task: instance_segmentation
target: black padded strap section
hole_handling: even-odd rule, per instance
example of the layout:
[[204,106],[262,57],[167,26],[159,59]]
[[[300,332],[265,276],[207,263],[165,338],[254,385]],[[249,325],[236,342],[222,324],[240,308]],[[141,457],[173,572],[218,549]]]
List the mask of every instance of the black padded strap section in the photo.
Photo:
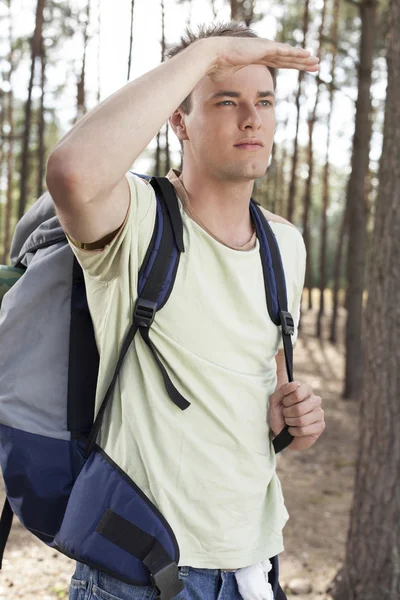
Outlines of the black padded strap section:
[[[261,219],[262,223],[267,239],[271,255],[277,291],[277,297],[280,314],[284,311],[287,312],[288,309],[285,276],[279,249],[275,236],[259,206],[255,205],[257,211]],[[293,348],[290,334],[286,333],[283,326],[282,318],[280,316],[280,322],[282,329],[282,335],[287,373],[289,382],[293,381]],[[294,439],[288,430],[289,426],[286,425],[282,431],[273,439],[273,444],[276,454],[287,447]],[[266,286],[266,294],[268,299],[270,291],[264,274],[264,282]],[[260,244],[260,251],[262,248],[262,244]]]
[[175,189],[171,182],[166,177],[153,177],[150,182],[157,194],[157,187],[160,193],[159,195],[164,198],[169,214],[174,234],[176,246],[180,252],[184,252],[183,231],[183,225],[175,190]]
[[4,552],[8,539],[11,529],[14,514],[11,507],[7,497],[6,498],[0,519],[0,571],[2,567],[2,563]]
[[183,585],[178,576],[178,568],[176,562],[174,562],[161,544],[156,538],[133,524],[110,509],[107,509],[103,515],[96,529],[96,532],[128,553],[142,561],[150,571],[152,583],[157,586],[160,592],[160,597],[165,600],[171,600],[183,590]]
[[93,423],[95,398],[99,364],[99,356],[95,340],[93,325],[88,306],[83,271],[74,255],[72,278],[70,324],[68,382],[67,425],[73,437],[78,435],[83,436],[88,435]]
[[[157,236],[153,236],[152,241],[154,248],[157,243],[157,237],[160,237],[155,258],[151,265],[151,270],[147,277],[141,290],[138,290],[139,297],[144,300],[149,302],[153,302],[157,304],[157,310],[160,310],[166,303],[172,290],[179,264],[180,253],[177,249],[176,238],[171,219],[171,211],[168,209],[175,205],[182,227],[182,221],[175,192],[173,192],[173,197],[171,197],[171,190],[167,187],[169,195],[168,203],[162,194],[158,190],[157,195],[159,202],[157,210],[156,229],[162,228],[162,235]],[[153,177],[151,182],[157,186],[163,178],[158,178],[156,183]],[[140,271],[140,275],[147,270],[142,267]],[[150,261],[152,257],[150,253],[146,260]]]
[[110,400],[120,371],[125,357],[130,346],[138,329],[136,324],[132,324],[125,338],[120,355],[115,368],[113,376],[106,393],[88,438],[85,450],[85,459],[89,456],[93,449],[103,420],[106,409]]
[[190,402],[185,399],[175,387],[171,381],[166,370],[158,356],[157,351],[154,345],[151,341],[149,337],[149,329],[145,327],[140,327],[139,330],[142,337],[145,342],[151,351],[156,362],[162,374],[166,390],[169,396],[176,406],[178,406],[181,410],[185,410],[190,406]]

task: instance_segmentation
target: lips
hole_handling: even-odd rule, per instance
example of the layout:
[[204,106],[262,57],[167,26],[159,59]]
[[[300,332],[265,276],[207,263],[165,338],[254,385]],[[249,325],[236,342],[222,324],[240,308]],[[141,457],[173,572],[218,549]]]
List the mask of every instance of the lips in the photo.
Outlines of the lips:
[[248,149],[258,149],[264,146],[263,142],[259,139],[251,138],[245,138],[236,143],[235,146],[236,147]]

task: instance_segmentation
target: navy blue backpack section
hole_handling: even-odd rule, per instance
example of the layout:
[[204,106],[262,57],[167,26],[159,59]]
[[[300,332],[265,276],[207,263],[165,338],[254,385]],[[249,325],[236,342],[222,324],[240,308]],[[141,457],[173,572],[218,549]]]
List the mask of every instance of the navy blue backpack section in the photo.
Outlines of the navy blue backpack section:
[[[87,302],[82,270],[74,257],[71,261],[71,302],[69,336],[68,395],[66,434],[63,439],[55,439],[21,430],[0,422],[0,457],[7,497],[0,522],[0,564],[11,526],[13,514],[17,515],[23,525],[49,546],[80,562],[85,563],[129,584],[157,586],[162,600],[172,600],[183,588],[183,583],[178,577],[179,547],[173,531],[163,516],[131,479],[125,474],[95,442],[126,354],[136,334],[140,334],[152,353],[162,374],[168,395],[181,410],[190,409],[190,404],[173,385],[149,337],[149,332],[156,313],[167,301],[172,290],[181,254],[184,250],[182,221],[174,188],[166,178],[148,178],[155,191],[157,202],[156,221],[151,241],[139,273],[138,284],[138,297],[132,317],[132,323],[124,341],[114,373],[98,413],[94,419],[94,403],[99,359]],[[250,211],[259,241],[265,286],[266,304],[272,321],[281,328],[289,382],[293,380],[293,352],[291,338],[294,332],[293,319],[288,311],[285,278],[277,241],[259,206],[251,199]],[[270,557],[273,567],[268,576],[277,600],[287,599],[279,585],[278,557]],[[293,439],[286,426],[273,442],[276,453],[288,446]],[[25,273],[16,285],[22,285]],[[60,244],[62,239],[58,236],[55,243]]]

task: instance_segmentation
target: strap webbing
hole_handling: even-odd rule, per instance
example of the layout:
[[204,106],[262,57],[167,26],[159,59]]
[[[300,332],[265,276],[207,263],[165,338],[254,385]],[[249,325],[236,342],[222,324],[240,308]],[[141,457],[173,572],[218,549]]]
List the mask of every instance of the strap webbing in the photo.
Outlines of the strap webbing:
[[152,353],[155,360],[161,372],[164,382],[166,390],[168,394],[171,399],[181,410],[185,410],[190,406],[190,402],[185,399],[175,387],[171,381],[165,368],[158,356],[157,351],[154,345],[151,341],[149,337],[149,328],[144,327],[140,327],[139,330],[142,337]]
[[[263,269],[265,289],[268,309],[272,320],[276,324],[281,326],[283,343],[287,373],[289,382],[293,381],[293,348],[291,340],[291,334],[287,331],[284,313],[288,314],[287,296],[284,270],[278,244],[274,234],[260,207],[253,201],[251,203],[251,212],[260,244],[260,250]],[[278,453],[289,445],[294,438],[288,431],[289,427],[286,425],[282,431],[277,435],[273,441],[273,445],[276,453]],[[273,305],[273,295],[276,291],[277,307]]]
[[0,519],[0,571],[2,567],[2,562],[5,548],[10,532],[12,524],[14,514],[10,504],[8,498],[6,498]]
[[151,574],[151,580],[153,584],[157,586],[160,592],[160,598],[163,600],[171,600],[183,590],[184,586],[178,577],[178,567],[175,561],[172,560],[162,545],[156,538],[130,522],[110,509],[107,509],[103,515],[96,529],[96,532],[128,553],[142,561],[149,570]]

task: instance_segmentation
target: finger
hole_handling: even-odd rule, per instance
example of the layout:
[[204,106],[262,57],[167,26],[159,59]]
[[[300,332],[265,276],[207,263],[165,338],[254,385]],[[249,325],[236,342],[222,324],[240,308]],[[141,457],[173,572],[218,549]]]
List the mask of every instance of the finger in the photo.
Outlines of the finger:
[[285,396],[282,400],[283,406],[287,407],[291,406],[295,404],[303,401],[309,397],[313,395],[313,391],[311,387],[307,384],[301,384],[294,390],[290,393],[285,395]]
[[318,396],[313,395],[300,402],[288,407],[283,407],[282,412],[283,416],[288,418],[297,417],[307,414],[311,412],[322,404],[322,399]]
[[276,43],[275,48],[275,52],[277,56],[291,56],[303,58],[307,58],[311,55],[310,51],[300,47],[295,47],[288,44],[282,43]]
[[318,436],[324,431],[325,427],[325,421],[319,421],[304,427],[289,427],[288,432],[294,437]]
[[296,381],[295,381],[284,384],[280,387],[278,391],[282,399],[286,396],[287,396],[294,392],[300,387],[300,383]]
[[[273,57],[273,60],[277,62],[291,63],[308,64],[316,64],[320,62],[319,58],[315,56],[300,57],[296,56],[282,56],[276,55],[278,56]],[[264,58],[268,58],[267,56]]]
[[273,63],[277,66],[274,68],[285,69],[312,70],[321,68],[320,67],[319,63],[314,60],[312,61],[278,61],[278,60]]
[[320,63],[319,58],[313,56],[301,58],[297,57],[270,56],[266,55],[266,56],[260,60],[263,61],[268,65],[272,65],[272,63],[282,67],[291,66],[300,66],[307,65],[313,66]]
[[308,413],[298,417],[285,417],[285,423],[290,426],[299,427],[305,427],[311,425],[316,422],[323,421],[324,419],[324,411],[320,408],[316,408],[316,409]]

